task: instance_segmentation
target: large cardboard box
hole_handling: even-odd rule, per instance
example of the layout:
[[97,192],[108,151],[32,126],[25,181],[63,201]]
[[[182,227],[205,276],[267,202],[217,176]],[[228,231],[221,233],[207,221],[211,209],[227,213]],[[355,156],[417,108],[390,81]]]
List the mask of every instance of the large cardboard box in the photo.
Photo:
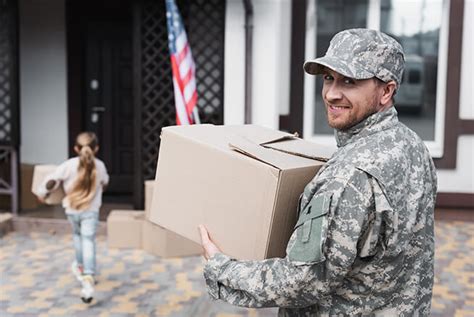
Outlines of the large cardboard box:
[[[34,169],[32,185],[31,186],[31,190],[34,194],[38,196],[38,190],[40,186],[44,186],[44,182],[45,178],[54,172],[57,166],[55,165],[48,165],[35,165]],[[65,193],[63,189],[63,186],[59,186],[57,189],[50,193],[48,197],[45,199],[45,203],[49,205],[53,205],[60,204],[65,196]]]
[[142,245],[143,249],[149,253],[162,257],[178,257],[198,255],[202,253],[201,245],[194,242],[147,220],[145,220],[143,226]]
[[107,233],[108,247],[113,248],[142,248],[142,240],[144,217],[144,211],[128,210],[114,210],[107,216]]
[[195,125],[167,127],[162,130],[160,150],[156,178],[160,180],[155,185],[150,216],[151,221],[194,241],[200,243],[197,226],[202,223],[207,227],[212,237],[226,254],[241,259],[260,259],[284,256],[286,245],[296,222],[296,214],[298,199],[306,184],[311,180],[330,154],[327,149],[296,137],[290,134],[253,125],[233,126]]
[[149,218],[154,188],[156,181],[152,180],[149,180],[145,182],[145,218],[143,226],[142,245],[144,250],[152,254],[162,257],[176,257],[197,255],[202,253],[201,245],[151,222],[148,220]]

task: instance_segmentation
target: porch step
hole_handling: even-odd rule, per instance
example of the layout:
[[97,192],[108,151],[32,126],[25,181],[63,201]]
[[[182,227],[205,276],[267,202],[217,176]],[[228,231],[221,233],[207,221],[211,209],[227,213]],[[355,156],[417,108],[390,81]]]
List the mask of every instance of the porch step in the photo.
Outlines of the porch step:
[[13,226],[12,221],[13,217],[11,213],[0,213],[0,238],[2,237],[9,232],[13,230]]
[[[19,216],[13,218],[12,223],[13,230],[24,233],[35,232],[47,232],[53,234],[71,234],[71,226],[67,219],[62,219],[45,218],[29,217],[23,217]],[[107,229],[106,222],[100,220],[97,230],[97,235],[106,235]]]

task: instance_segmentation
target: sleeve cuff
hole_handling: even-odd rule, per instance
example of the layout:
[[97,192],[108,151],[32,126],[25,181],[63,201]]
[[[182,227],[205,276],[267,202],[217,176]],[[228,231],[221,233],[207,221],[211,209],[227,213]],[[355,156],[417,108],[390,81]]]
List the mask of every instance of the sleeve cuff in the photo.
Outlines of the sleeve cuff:
[[231,260],[231,258],[221,253],[217,253],[212,257],[208,260],[204,267],[204,277],[209,295],[214,299],[219,299],[219,287],[220,289],[219,277],[221,273],[225,268],[225,267]]

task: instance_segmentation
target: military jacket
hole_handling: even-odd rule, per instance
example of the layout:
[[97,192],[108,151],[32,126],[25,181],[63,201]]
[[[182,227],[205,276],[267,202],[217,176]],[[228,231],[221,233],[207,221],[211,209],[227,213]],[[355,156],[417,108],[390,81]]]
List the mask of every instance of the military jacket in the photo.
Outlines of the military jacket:
[[204,274],[209,294],[216,299],[221,299],[235,305],[250,307],[280,307],[278,316],[429,316],[432,296],[434,252],[434,209],[437,179],[433,162],[422,140],[412,131],[398,121],[396,109],[392,108],[373,115],[346,131],[336,131],[338,150],[305,188],[300,201],[298,221],[288,243],[285,258],[276,258],[259,261],[244,261],[233,259],[223,254],[215,254],[204,267]]

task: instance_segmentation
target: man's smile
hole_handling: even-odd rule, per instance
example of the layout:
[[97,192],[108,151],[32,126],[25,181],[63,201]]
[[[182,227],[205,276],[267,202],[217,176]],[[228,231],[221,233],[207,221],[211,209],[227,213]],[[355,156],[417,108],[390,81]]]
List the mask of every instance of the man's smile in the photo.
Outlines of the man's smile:
[[341,113],[346,111],[350,109],[350,106],[340,105],[328,105],[328,111],[332,113]]

